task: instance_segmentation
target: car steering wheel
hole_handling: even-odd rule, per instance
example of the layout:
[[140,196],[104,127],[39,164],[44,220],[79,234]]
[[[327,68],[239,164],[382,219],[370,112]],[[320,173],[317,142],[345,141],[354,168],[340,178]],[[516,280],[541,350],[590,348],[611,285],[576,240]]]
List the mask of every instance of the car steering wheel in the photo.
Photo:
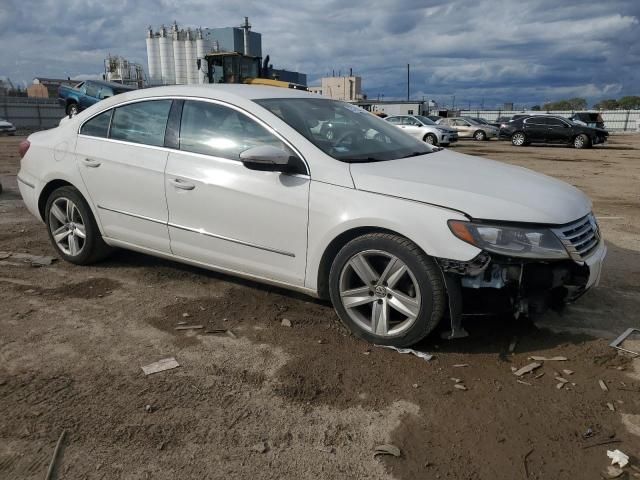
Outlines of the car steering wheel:
[[356,144],[357,142],[358,136],[358,132],[354,130],[347,130],[347,131],[341,134],[336,140],[333,145],[333,149],[341,145],[346,139],[351,137],[352,139],[352,144]]

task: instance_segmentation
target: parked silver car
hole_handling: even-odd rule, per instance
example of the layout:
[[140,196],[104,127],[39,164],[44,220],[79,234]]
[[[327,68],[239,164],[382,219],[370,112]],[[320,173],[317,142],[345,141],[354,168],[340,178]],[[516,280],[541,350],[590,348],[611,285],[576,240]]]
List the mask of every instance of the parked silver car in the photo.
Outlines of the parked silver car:
[[448,126],[457,130],[459,137],[464,138],[472,138],[479,141],[486,140],[497,137],[499,129],[491,125],[482,124],[470,118],[458,117],[453,117],[451,118],[444,118],[438,122],[438,125]]
[[16,127],[10,122],[4,119],[0,118],[0,134],[5,134],[13,136],[16,132]]
[[419,115],[400,115],[396,116],[390,116],[384,119],[394,125],[402,129],[409,134],[432,145],[441,145],[446,146],[458,140],[458,133],[455,129],[442,125],[438,125],[427,117]]

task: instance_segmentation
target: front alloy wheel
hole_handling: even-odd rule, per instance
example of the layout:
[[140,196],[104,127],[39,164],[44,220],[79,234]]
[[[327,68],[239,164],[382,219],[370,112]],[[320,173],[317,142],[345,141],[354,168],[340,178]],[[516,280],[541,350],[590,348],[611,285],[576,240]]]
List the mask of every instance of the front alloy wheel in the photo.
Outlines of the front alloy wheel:
[[446,295],[442,275],[436,263],[409,239],[390,233],[370,233],[353,239],[340,250],[333,261],[329,276],[329,291],[332,302],[341,321],[357,336],[373,343],[404,347],[415,344],[431,332],[438,324],[444,313]]
[[[398,335],[407,330],[415,322],[421,306],[420,288],[414,275],[405,263],[390,253],[378,250],[368,250],[354,255],[344,267],[340,276],[340,295],[342,304],[351,318],[359,327],[368,332],[382,337]],[[373,266],[377,265],[377,271]]]
[[476,132],[475,131],[474,138],[478,141],[483,141],[486,139],[486,135],[484,131],[480,130]]

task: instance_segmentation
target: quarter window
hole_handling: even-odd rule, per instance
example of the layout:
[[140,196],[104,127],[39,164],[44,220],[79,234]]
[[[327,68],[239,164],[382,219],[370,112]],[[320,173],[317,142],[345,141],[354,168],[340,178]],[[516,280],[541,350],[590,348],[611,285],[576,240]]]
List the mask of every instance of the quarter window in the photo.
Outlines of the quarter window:
[[97,137],[106,138],[108,135],[109,125],[111,117],[113,110],[109,110],[102,113],[85,122],[81,128],[80,133],[86,135]]
[[290,151],[280,140],[263,127],[245,115],[231,108],[207,102],[186,101],[183,107],[180,134],[180,150],[203,154],[235,160],[239,160],[239,154],[249,148],[262,145],[271,145],[284,150]]
[[154,100],[135,103],[122,106],[115,109],[111,126],[110,138],[125,141],[155,146],[163,146],[167,121],[172,100]]

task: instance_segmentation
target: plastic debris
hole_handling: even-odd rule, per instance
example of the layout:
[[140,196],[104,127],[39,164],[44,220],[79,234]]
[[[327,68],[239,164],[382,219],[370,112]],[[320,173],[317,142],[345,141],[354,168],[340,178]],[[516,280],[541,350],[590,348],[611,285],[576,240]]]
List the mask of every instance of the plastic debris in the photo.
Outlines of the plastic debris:
[[464,384],[460,383],[457,383],[453,386],[457,389],[465,391],[467,390],[467,388]]
[[205,327],[202,325],[181,325],[176,327],[175,326],[175,330],[189,330],[202,329]]
[[538,356],[531,356],[530,355],[529,360],[540,361],[567,361],[568,359],[567,357],[559,356],[550,357]]
[[606,470],[602,473],[604,478],[613,479],[620,477],[625,472],[622,469],[614,466],[608,466]]
[[522,385],[532,386],[532,384],[528,382],[518,379],[517,378],[517,383],[524,384]]
[[568,376],[573,374],[574,372],[571,370],[567,369],[563,369],[562,371],[565,375],[569,375]]
[[417,351],[413,349],[407,348],[398,348],[393,346],[381,345],[377,345],[378,347],[391,349],[396,351],[402,354],[412,354],[429,362],[433,357],[433,355],[423,352]]
[[624,352],[629,353],[635,356],[639,356],[640,352],[638,352],[621,347],[621,345],[632,333],[640,334],[640,329],[634,328],[629,328],[612,342],[609,345],[612,347]]
[[608,392],[609,389],[608,388],[606,384],[603,380],[598,380],[600,387],[604,392]]
[[281,325],[285,327],[291,327],[292,325],[291,321],[289,319],[285,318],[283,318],[281,322]]
[[541,366],[541,364],[536,362],[527,365],[513,372],[515,376],[519,377],[531,372],[535,370]]
[[629,462],[629,456],[625,454],[621,451],[616,449],[612,451],[610,450],[607,451],[607,456],[612,460],[611,464],[613,465],[618,464],[619,468],[624,468]]
[[256,452],[262,454],[267,452],[269,448],[266,442],[263,441],[256,444],[251,447],[251,450]]
[[614,403],[607,402],[607,406],[611,411],[615,412],[615,408],[613,404]]
[[375,447],[374,452],[374,457],[378,455],[391,455],[396,457],[400,457],[401,453],[400,449],[396,446],[392,444],[382,444],[384,445],[379,445]]
[[141,367],[145,375],[149,375],[163,371],[176,368],[180,366],[174,357],[169,357],[152,363],[145,366]]
[[456,368],[460,368],[469,367],[469,364],[454,364],[453,367]]

